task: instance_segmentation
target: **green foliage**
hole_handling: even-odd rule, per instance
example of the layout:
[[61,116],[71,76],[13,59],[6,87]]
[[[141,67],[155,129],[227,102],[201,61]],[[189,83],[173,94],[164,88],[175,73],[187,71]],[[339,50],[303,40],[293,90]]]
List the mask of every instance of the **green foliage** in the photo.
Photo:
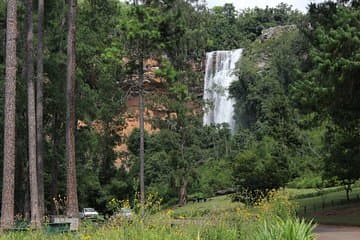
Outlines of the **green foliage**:
[[359,107],[360,85],[357,77],[360,73],[359,56],[360,47],[359,22],[359,7],[356,1],[344,1],[350,4],[329,2],[310,5],[308,17],[302,29],[310,44],[309,56],[310,68],[304,71],[305,79],[297,81],[293,86],[295,98],[299,105],[327,123],[325,139],[326,149],[324,175],[329,178],[336,177],[346,185],[350,186],[354,181],[360,177],[354,169],[359,168],[359,135],[355,133],[359,127],[360,111]]
[[[216,127],[202,127],[197,124],[197,128],[185,129],[183,133],[175,132],[172,127],[176,126],[168,122],[160,121],[162,127],[160,131],[146,136],[145,141],[146,150],[145,155],[145,183],[149,192],[157,192],[163,200],[165,204],[174,203],[174,198],[178,197],[178,190],[181,185],[181,180],[184,175],[187,182],[188,192],[191,196],[201,196],[205,197],[212,196],[216,191],[232,187],[231,171],[232,167],[232,163],[229,158],[231,154],[230,130],[226,128]],[[129,149],[134,155],[138,154],[139,133],[137,129],[128,137],[128,145]],[[132,164],[132,168],[131,172],[137,173],[138,165],[134,161]],[[181,146],[184,142],[184,148],[183,157]],[[185,134],[186,141],[182,140],[182,134]],[[177,119],[170,119],[171,122],[176,122]]]
[[287,183],[287,187],[294,188],[302,189],[307,188],[307,189],[321,187],[327,187],[334,186],[334,182],[330,181],[323,180],[321,175],[315,175],[305,174],[300,177],[294,179]]
[[347,131],[342,128],[335,126],[327,128],[326,140],[327,146],[329,150],[329,156],[325,160],[325,176],[328,178],[335,177],[345,185],[353,184],[356,180],[360,178],[360,175],[358,170],[360,166],[360,150],[359,146],[360,142],[360,138],[357,133],[351,131]]
[[299,35],[296,30],[295,32],[285,33],[275,39],[268,40],[263,43],[257,42],[253,43],[251,47],[246,50],[240,62],[238,70],[239,81],[234,82],[230,88],[230,92],[237,100],[236,111],[237,115],[236,118],[240,128],[248,128],[255,132],[258,139],[264,136],[270,136],[282,142],[288,146],[293,146],[298,145],[300,141],[296,122],[298,117],[295,110],[291,104],[290,98],[288,94],[288,86],[299,77],[298,70],[300,66],[298,58],[299,53],[298,44]]
[[242,47],[246,47],[259,37],[263,29],[276,26],[295,24],[301,19],[301,13],[291,9],[291,6],[282,3],[274,8],[267,7],[264,9],[258,8],[246,9],[241,12],[237,12],[232,4],[226,4],[223,6],[214,7],[209,13],[208,30],[209,37],[208,42],[208,47],[210,50],[227,49],[233,49]]
[[138,59],[138,58],[145,59],[152,56],[156,51],[162,49],[161,37],[159,29],[159,24],[161,20],[161,15],[158,8],[153,7],[148,4],[143,4],[130,7],[128,7],[124,13],[123,18],[121,18],[117,27],[120,33],[120,37],[123,41],[124,46],[127,50],[126,54],[131,57],[130,61],[134,61]]
[[192,194],[199,197],[205,197],[212,196],[215,192],[219,190],[231,188],[233,184],[231,176],[232,174],[232,170],[231,162],[227,160],[223,159],[216,159],[208,162],[200,166],[197,171],[199,175],[198,182],[190,189],[196,193]]
[[[138,156],[139,154],[140,145],[139,141],[140,137],[140,130],[137,128],[133,130],[126,140],[126,143],[130,152],[135,155]],[[147,150],[147,145],[149,141],[149,136],[146,131],[144,137],[144,145]]]
[[237,193],[234,197],[234,200],[242,201],[248,204],[252,204],[263,197],[266,196],[269,191],[283,187],[289,178],[289,161],[283,151],[285,150],[282,146],[273,139],[269,138],[265,138],[261,142],[255,143],[249,148],[239,153],[235,158],[233,175],[234,183],[236,187]]
[[[302,98],[297,97],[304,102],[313,105],[315,110],[328,113],[336,123],[345,127],[350,123],[358,118],[358,111],[356,102],[359,101],[357,92],[359,91],[357,77],[359,70],[358,62],[359,60],[359,40],[358,27],[359,11],[355,8],[343,6],[339,4],[329,2],[317,5],[311,5],[309,12],[309,18],[306,24],[311,24],[312,28],[303,28],[311,44],[311,50],[309,51],[312,67],[307,75],[307,81],[297,87],[301,87],[297,93],[302,94]],[[313,103],[314,98],[306,98],[306,95],[316,97],[317,106]],[[305,89],[306,85],[313,86],[309,89]],[[326,13],[326,18],[321,17]],[[346,116],[347,121],[344,121],[344,116]],[[346,48],[343,47],[345,43]]]
[[124,91],[119,85],[125,75],[125,66],[121,60],[125,53],[123,44],[113,31],[117,26],[119,17],[127,11],[127,6],[114,0],[104,2],[98,1],[83,1],[79,6],[77,38],[77,67],[77,117],[88,125],[77,130],[77,148],[78,168],[79,202],[81,207],[91,206],[100,210],[104,209],[107,202],[113,198],[129,198],[133,195],[132,182],[128,179],[125,169],[115,169],[115,161],[118,157],[112,148],[121,140],[117,133],[124,123],[121,113],[126,109],[123,105]]
[[237,29],[237,18],[238,14],[235,8],[232,4],[225,4],[224,6],[214,7],[211,11],[209,23],[209,38],[211,39],[209,42],[210,44],[209,49],[234,49],[240,47],[240,41],[243,40],[241,32]]
[[178,78],[179,74],[169,60],[164,58],[161,62],[160,64],[160,68],[159,69],[155,71],[155,73],[157,77],[165,78],[169,84],[173,84]]
[[208,35],[206,26],[207,20],[207,12],[200,1],[192,1],[197,4],[195,6],[191,2],[180,0],[168,0],[161,3],[157,6],[162,14],[162,18],[159,24],[159,30],[164,48],[163,49],[170,61],[177,70],[182,70],[187,69],[196,61],[201,61],[206,45]]
[[313,232],[315,226],[311,222],[307,223],[303,218],[302,220],[296,219],[288,219],[284,220],[279,218],[270,222],[266,220],[258,229],[253,239],[256,240],[266,240],[270,239],[279,240],[286,240],[290,239],[295,240],[311,240],[315,239]]
[[[309,47],[302,32],[295,29],[283,32],[275,28],[273,32],[280,31],[274,38],[254,42],[244,51],[244,55],[238,64],[237,75],[240,79],[231,85],[230,92],[236,99],[236,117],[239,129],[238,133],[242,138],[235,135],[233,140],[239,151],[246,150],[240,161],[244,161],[243,165],[249,164],[251,166],[245,172],[250,172],[252,176],[257,176],[252,169],[258,169],[260,165],[253,163],[258,161],[258,154],[252,144],[260,144],[266,138],[271,137],[282,150],[278,151],[278,155],[286,164],[286,181],[297,178],[291,185],[308,185],[313,186],[317,181],[308,180],[300,181],[308,176],[322,175],[323,165],[325,151],[324,147],[325,124],[318,126],[312,122],[316,117],[300,106],[294,96],[293,88],[305,78],[302,72],[309,69],[307,57]],[[258,170],[263,173],[272,170]],[[330,180],[327,184],[333,184]]]

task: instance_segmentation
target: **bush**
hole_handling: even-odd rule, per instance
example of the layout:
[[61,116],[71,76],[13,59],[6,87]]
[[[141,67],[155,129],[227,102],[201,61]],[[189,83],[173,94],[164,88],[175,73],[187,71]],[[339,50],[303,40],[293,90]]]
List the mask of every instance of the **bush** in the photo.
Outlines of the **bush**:
[[322,179],[322,177],[318,175],[304,175],[306,176],[299,177],[294,179],[286,185],[288,186],[286,187],[293,188],[299,188],[303,189],[308,188],[317,188],[320,186],[325,187],[329,187],[338,186],[339,184],[333,180],[326,180]]
[[288,157],[285,150],[281,145],[272,138],[266,137],[260,142],[255,143],[250,148],[243,151],[238,154],[235,159],[234,170],[233,175],[235,187],[237,192],[234,196],[234,200],[243,202],[247,204],[252,204],[265,196],[273,189],[277,189],[285,185],[289,178],[289,172]]
[[285,220],[278,218],[274,221],[269,221],[265,220],[263,224],[259,226],[253,237],[254,240],[290,240],[288,239],[295,240],[311,240],[315,239],[313,232],[315,226],[311,223],[306,223],[303,219],[301,220],[294,218],[288,218]]

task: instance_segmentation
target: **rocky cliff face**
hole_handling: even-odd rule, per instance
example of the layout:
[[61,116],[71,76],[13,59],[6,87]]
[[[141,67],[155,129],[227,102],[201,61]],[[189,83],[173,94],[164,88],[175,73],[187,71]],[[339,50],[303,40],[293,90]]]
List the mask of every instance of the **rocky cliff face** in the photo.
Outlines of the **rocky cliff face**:
[[[129,157],[128,148],[126,142],[127,137],[131,134],[134,129],[139,128],[139,98],[136,91],[131,90],[132,86],[136,86],[136,76],[132,76],[134,77],[127,82],[128,86],[128,94],[126,102],[126,111],[124,116],[125,120],[125,124],[121,131],[117,132],[123,141],[115,146],[114,150],[119,156],[115,163],[117,167],[120,167],[124,161]],[[155,95],[165,91],[164,86],[164,79],[157,77],[155,73],[159,68],[159,64],[156,60],[148,59],[144,65],[144,102],[146,107],[144,116],[145,118],[145,129],[148,133],[152,133],[158,130],[151,125],[151,119],[155,116],[163,116],[165,113],[160,110],[162,109],[149,109],[150,103],[147,94]]]
[[[154,117],[163,118],[169,113],[164,106],[160,106],[152,101],[155,96],[159,96],[167,94],[166,84],[166,80],[156,76],[155,72],[159,69],[159,62],[153,59],[148,59],[144,65],[144,83],[145,121],[145,130],[150,134],[159,130],[151,125],[151,121]],[[131,86],[135,86],[137,80],[135,76],[127,82],[129,89],[126,104],[127,109],[124,117],[125,119],[125,125],[122,130],[118,132],[119,135],[123,141],[114,147],[114,151],[120,156],[116,161],[116,166],[120,167],[129,156],[128,148],[126,144],[126,138],[131,134],[133,130],[139,127],[139,98],[136,91],[130,90]],[[196,103],[188,103],[187,106],[197,112],[201,111],[201,107]],[[202,71],[198,69],[194,66],[192,71]],[[199,94],[202,94],[202,88],[199,88]]]
[[[298,31],[298,29],[296,25],[286,25],[282,26],[277,26],[262,30],[262,33],[260,37],[259,41],[255,42],[254,41],[253,48],[255,44],[259,46],[254,48],[260,48],[257,50],[250,49],[251,52],[252,50],[254,55],[252,59],[255,63],[256,68],[258,72],[261,72],[266,71],[270,69],[269,62],[270,57],[271,59],[271,52],[266,49],[270,46],[271,46],[271,42],[272,42],[278,39],[284,34],[293,32]],[[267,42],[268,44],[269,46],[267,46]]]
[[273,27],[266,29],[262,30],[262,35],[261,33],[260,39],[263,41],[273,39],[275,39],[282,35],[283,33],[287,32],[291,32],[297,30],[297,26],[295,25],[286,25],[282,26],[279,26]]

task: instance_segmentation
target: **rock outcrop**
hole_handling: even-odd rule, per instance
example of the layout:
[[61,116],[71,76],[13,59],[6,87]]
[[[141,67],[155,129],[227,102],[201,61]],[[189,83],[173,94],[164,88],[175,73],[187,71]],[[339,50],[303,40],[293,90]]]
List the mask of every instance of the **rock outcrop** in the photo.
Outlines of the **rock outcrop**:
[[295,25],[285,25],[283,26],[277,26],[265,29],[262,30],[262,35],[261,33],[260,39],[263,41],[277,38],[281,35],[286,32],[291,32],[297,30],[297,26]]

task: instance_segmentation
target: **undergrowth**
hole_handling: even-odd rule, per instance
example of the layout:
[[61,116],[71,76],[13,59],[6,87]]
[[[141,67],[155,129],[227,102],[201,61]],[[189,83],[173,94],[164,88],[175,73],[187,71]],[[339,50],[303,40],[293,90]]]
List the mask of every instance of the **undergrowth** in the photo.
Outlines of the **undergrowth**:
[[[295,217],[295,206],[284,193],[272,191],[267,198],[257,201],[252,207],[241,204],[230,204],[229,208],[222,207],[222,211],[213,211],[214,208],[204,213],[204,209],[200,209],[201,213],[192,212],[192,214],[174,218],[174,211],[170,209],[161,211],[155,214],[147,215],[144,219],[136,215],[132,219],[116,218],[108,221],[103,225],[89,224],[83,225],[79,231],[74,233],[50,234],[43,231],[33,231],[13,233],[6,233],[0,236],[0,240],[31,240],[35,239],[58,240],[143,240],[182,240],[191,239],[198,240],[202,239],[217,240],[266,240],[270,239],[279,240],[296,239],[307,240],[314,239],[312,233],[313,225],[300,220]],[[196,211],[195,204],[192,211]]]

